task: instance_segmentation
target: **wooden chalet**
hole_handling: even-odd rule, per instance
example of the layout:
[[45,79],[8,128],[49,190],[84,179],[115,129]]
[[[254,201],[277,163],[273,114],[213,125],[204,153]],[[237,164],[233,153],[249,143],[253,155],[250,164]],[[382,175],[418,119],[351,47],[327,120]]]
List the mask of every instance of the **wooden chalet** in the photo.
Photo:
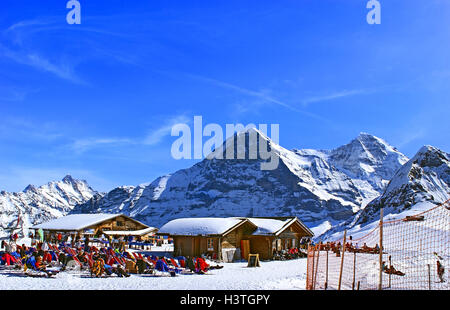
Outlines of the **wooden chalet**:
[[84,235],[94,236],[98,232],[99,232],[112,236],[135,236],[144,237],[148,235],[152,235],[157,232],[157,229],[148,226],[132,218],[122,214],[73,214],[46,222],[32,227],[36,232],[40,229],[47,235],[56,233],[60,233],[83,236]]
[[297,217],[290,217],[252,218],[239,218],[185,218],[173,220],[166,224],[159,230],[158,234],[172,237],[174,241],[174,255],[187,256],[198,256],[205,254],[223,261],[227,262],[242,258],[247,259],[249,254],[259,254],[260,258],[265,260],[272,259],[274,252],[298,246],[302,238],[311,238],[313,234]]

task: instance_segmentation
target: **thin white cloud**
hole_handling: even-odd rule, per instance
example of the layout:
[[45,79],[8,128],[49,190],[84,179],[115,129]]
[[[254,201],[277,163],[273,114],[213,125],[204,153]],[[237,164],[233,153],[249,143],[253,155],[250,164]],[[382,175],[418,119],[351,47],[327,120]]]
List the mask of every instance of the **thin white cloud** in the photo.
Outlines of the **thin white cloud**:
[[27,65],[39,70],[51,73],[55,75],[60,78],[79,84],[86,84],[83,80],[76,75],[71,65],[67,63],[54,63],[43,57],[35,53],[21,52],[16,52],[1,45],[0,46],[0,55],[10,59],[20,64]]
[[156,129],[149,131],[148,135],[144,137],[124,138],[111,137],[91,138],[83,138],[74,140],[70,145],[69,148],[78,154],[80,154],[95,148],[108,147],[119,147],[127,145],[139,145],[154,146],[159,144],[166,137],[170,135],[172,127],[176,124],[183,123],[188,123],[189,119],[184,115],[179,115],[172,118]]
[[61,132],[61,127],[51,122],[41,122],[37,123],[20,117],[4,117],[0,123],[0,139],[13,139],[19,141],[25,141],[34,140],[45,141],[50,142],[63,137],[63,134]]
[[[75,62],[57,61],[52,57],[48,57],[39,47],[35,42],[39,42],[39,33],[53,31],[73,31],[105,36],[112,36],[122,38],[132,38],[134,35],[127,33],[118,33],[84,26],[78,27],[70,27],[60,23],[60,17],[47,17],[45,18],[20,21],[10,26],[1,32],[3,34],[4,44],[0,44],[0,56],[7,58],[20,64],[29,66],[39,70],[53,74],[62,79],[78,84],[87,84],[75,72]],[[120,54],[109,48],[102,50],[94,45],[89,47],[96,53],[100,53],[124,63],[134,64],[135,60],[126,53]],[[68,59],[72,58],[61,54],[59,59]]]
[[358,89],[354,90],[344,90],[319,96],[310,97],[303,100],[301,102],[305,105],[312,103],[327,101],[356,95],[369,93],[368,92],[370,91],[363,89]]
[[[191,74],[184,74],[187,76],[198,80],[203,81],[215,86],[232,90],[239,93],[262,100],[267,103],[271,103],[285,108],[297,113],[299,113],[314,119],[329,123],[329,121],[321,116],[307,111],[301,110],[273,96],[269,95],[265,92],[252,90],[232,84],[218,80],[202,76]],[[168,72],[160,72],[166,74]]]
[[172,127],[177,124],[181,123],[185,124],[189,122],[189,120],[186,116],[182,115],[180,115],[169,120],[167,123],[160,127],[156,129],[151,131],[144,140],[143,143],[146,145],[155,145],[161,142],[163,138],[169,135],[170,135]]
[[87,151],[91,149],[100,147],[109,146],[119,146],[129,144],[134,144],[133,140],[125,138],[86,138],[84,139],[78,139],[74,141],[71,145],[72,150],[79,154]]
[[243,94],[262,99],[268,102],[274,103],[289,109],[293,109],[292,107],[284,102],[266,94],[267,93],[252,90],[248,89],[228,83],[224,82],[214,79],[197,75],[189,74],[185,74],[189,77],[204,81],[209,83],[223,88],[227,88]]

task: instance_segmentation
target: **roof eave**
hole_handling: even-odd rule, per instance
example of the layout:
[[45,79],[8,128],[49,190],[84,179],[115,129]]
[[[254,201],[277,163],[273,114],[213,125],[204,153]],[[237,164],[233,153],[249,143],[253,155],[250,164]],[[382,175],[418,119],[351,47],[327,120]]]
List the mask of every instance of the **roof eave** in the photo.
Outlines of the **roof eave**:
[[275,236],[279,236],[286,228],[291,226],[293,223],[297,222],[305,231],[311,235],[311,237],[314,236],[314,233],[305,225],[296,217],[293,218],[293,219],[286,224],[279,230],[273,235]]

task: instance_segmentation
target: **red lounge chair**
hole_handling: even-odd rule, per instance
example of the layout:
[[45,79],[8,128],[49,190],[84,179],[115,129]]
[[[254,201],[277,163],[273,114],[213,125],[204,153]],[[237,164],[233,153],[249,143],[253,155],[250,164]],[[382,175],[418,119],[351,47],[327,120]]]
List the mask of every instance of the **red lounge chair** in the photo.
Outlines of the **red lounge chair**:
[[170,258],[170,260],[175,267],[178,268],[179,268],[179,266],[173,258]]

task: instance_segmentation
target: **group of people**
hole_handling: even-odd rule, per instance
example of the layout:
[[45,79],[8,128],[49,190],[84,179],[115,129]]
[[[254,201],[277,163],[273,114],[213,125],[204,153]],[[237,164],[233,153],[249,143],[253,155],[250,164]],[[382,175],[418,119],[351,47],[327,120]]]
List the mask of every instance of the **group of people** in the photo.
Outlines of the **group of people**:
[[294,247],[289,249],[284,249],[280,251],[274,250],[273,255],[273,259],[276,260],[288,260],[293,259],[302,258],[306,257],[307,254],[300,248]]
[[[345,252],[356,253],[379,254],[380,252],[380,248],[378,244],[377,244],[373,247],[369,247],[365,242],[361,248],[356,242],[356,244],[350,243],[352,242],[347,242],[345,245]],[[330,242],[324,243],[320,242],[317,246],[318,250],[321,251],[330,251],[334,253],[339,257],[342,250],[342,246],[341,242]]]
[[100,277],[116,275],[119,277],[129,277],[130,273],[145,274],[167,273],[173,276],[182,273],[187,273],[206,274],[209,270],[224,268],[221,266],[211,266],[201,257],[182,257],[172,258],[160,257],[127,251],[124,249],[108,247],[97,247],[89,245],[89,239],[85,239],[85,243],[80,246],[72,247],[63,242],[57,243],[39,242],[34,246],[28,247],[24,244],[18,245],[14,242],[1,241],[0,264],[15,269],[23,270],[26,275],[51,277],[61,272],[74,268],[84,271],[89,271],[92,277]]
[[[144,249],[144,247],[149,247],[155,245],[161,246],[164,240],[155,238],[148,240],[149,239],[144,239],[140,236],[116,236],[104,234],[104,232],[100,230],[95,231],[92,239],[90,241],[88,236],[84,237],[77,234],[67,233],[46,233],[37,231],[35,235],[31,231],[28,236],[33,242],[45,242],[54,244],[61,243],[70,244],[71,247],[79,247],[83,244],[90,243],[95,243],[113,247],[113,248],[117,248],[121,251],[125,251],[126,248],[139,248]],[[169,244],[172,240],[168,240]]]

